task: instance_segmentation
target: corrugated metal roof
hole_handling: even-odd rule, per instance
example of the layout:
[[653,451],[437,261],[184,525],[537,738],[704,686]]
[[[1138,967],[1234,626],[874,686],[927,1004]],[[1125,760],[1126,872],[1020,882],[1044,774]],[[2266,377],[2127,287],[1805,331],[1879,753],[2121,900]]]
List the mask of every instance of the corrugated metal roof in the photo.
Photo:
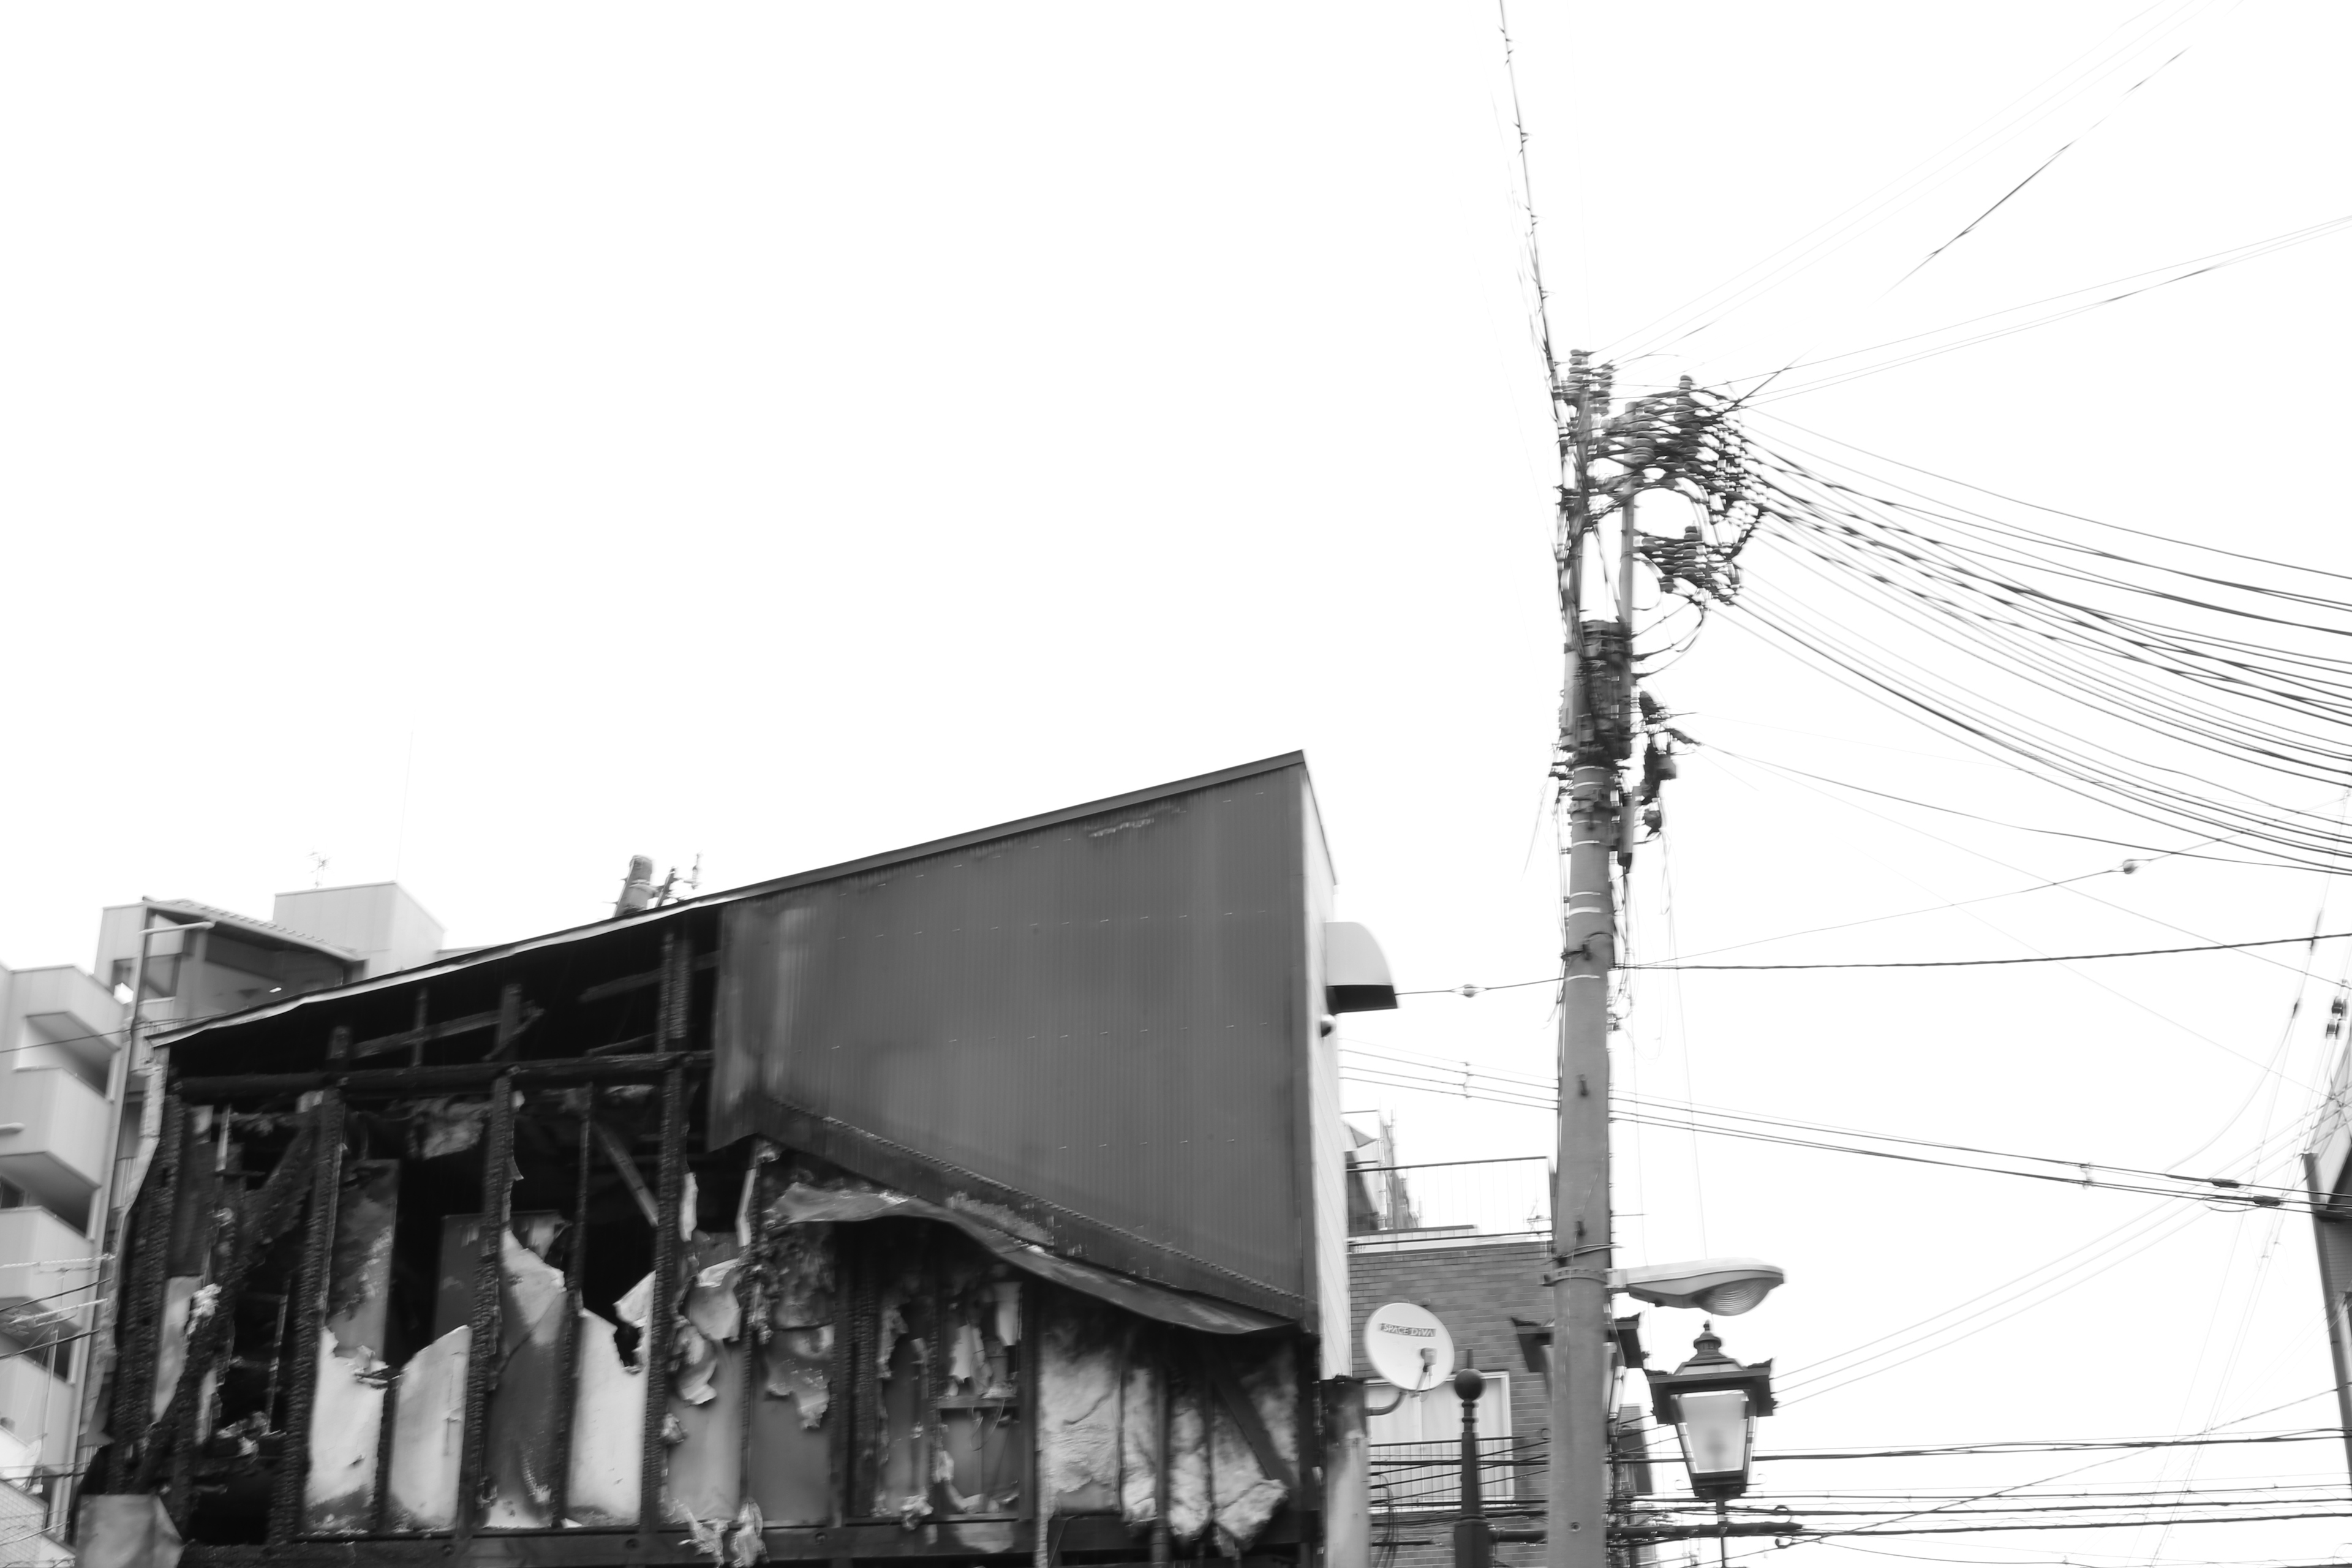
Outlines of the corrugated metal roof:
[[[156,1033],[152,1043],[171,1047],[198,1037],[331,1004],[337,1001],[459,973],[515,956],[583,941],[621,929],[644,929],[687,913],[896,865],[1010,835],[1044,828],[1184,792],[1296,766],[1305,768],[1305,753],[1296,751],[1252,763],[834,865],[708,894],[637,915],[598,921],[479,949],[427,964]],[[201,919],[218,919],[355,961],[361,957],[263,921],[189,900],[146,900],[151,906],[181,908]]]
[[349,963],[360,962],[362,953],[257,918],[190,900],[157,900],[152,898],[142,900],[148,909],[186,914],[193,919],[205,921],[289,945],[297,946]]

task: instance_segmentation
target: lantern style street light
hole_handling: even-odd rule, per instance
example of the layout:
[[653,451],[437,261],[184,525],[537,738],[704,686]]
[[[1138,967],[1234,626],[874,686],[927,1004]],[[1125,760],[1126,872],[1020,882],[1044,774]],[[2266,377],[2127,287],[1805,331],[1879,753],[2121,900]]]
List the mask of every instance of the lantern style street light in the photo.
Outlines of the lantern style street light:
[[1721,1504],[1746,1492],[1752,1461],[1755,1417],[1774,1413],[1769,1361],[1746,1366],[1721,1353],[1721,1342],[1708,1324],[1694,1342],[1695,1355],[1670,1373],[1647,1372],[1655,1418],[1676,1426],[1693,1492],[1698,1499]]

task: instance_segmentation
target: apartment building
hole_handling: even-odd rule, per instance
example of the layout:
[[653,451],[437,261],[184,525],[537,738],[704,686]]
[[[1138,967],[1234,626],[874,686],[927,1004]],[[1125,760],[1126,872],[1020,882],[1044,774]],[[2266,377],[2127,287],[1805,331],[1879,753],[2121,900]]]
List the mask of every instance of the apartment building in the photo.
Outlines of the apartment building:
[[[151,1033],[432,961],[440,952],[442,929],[413,897],[392,882],[281,893],[268,921],[191,900],[146,899],[103,910],[93,966],[0,967],[0,1565],[65,1560],[51,1504],[57,1479],[76,1469],[84,1394],[93,1371],[104,1377],[105,1358],[91,1356],[93,1310],[110,1262],[103,1257],[97,1212],[127,1203],[152,1152],[158,1110]],[[134,977],[140,982],[139,1039],[121,1055]]]

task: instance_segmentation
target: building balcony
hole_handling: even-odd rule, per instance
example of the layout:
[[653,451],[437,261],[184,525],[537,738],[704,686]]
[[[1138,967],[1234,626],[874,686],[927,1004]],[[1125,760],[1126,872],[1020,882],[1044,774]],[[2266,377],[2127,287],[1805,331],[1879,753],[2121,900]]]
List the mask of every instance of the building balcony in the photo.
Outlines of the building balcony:
[[0,1458],[16,1458],[20,1465],[27,1461],[49,1469],[69,1465],[68,1434],[75,1394],[73,1384],[52,1374],[29,1355],[11,1355],[0,1361],[0,1429],[14,1440]]
[[105,1099],[65,1068],[43,1067],[0,1072],[0,1176],[77,1227],[83,1224],[103,1165],[108,1112]]
[[67,965],[15,972],[11,981],[12,1007],[22,1018],[31,1039],[49,1046],[85,1068],[85,1077],[104,1077],[118,1040],[125,1010],[106,985],[81,970]]
[[[63,1295],[89,1279],[89,1242],[81,1233],[45,1209],[27,1206],[0,1211],[0,1313],[27,1302],[38,1302],[46,1307],[75,1311],[89,1300],[89,1294]],[[1,1367],[14,1363],[0,1359]]]

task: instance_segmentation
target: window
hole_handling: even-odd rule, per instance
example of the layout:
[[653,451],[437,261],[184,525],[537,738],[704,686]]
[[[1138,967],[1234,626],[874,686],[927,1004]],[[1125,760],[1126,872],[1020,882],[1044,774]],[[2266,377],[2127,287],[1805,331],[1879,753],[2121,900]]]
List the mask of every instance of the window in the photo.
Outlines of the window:
[[[180,958],[176,955],[161,955],[150,954],[143,977],[143,996],[149,999],[169,998],[176,994]],[[135,965],[134,959],[115,960],[110,971],[110,986],[128,988]]]

